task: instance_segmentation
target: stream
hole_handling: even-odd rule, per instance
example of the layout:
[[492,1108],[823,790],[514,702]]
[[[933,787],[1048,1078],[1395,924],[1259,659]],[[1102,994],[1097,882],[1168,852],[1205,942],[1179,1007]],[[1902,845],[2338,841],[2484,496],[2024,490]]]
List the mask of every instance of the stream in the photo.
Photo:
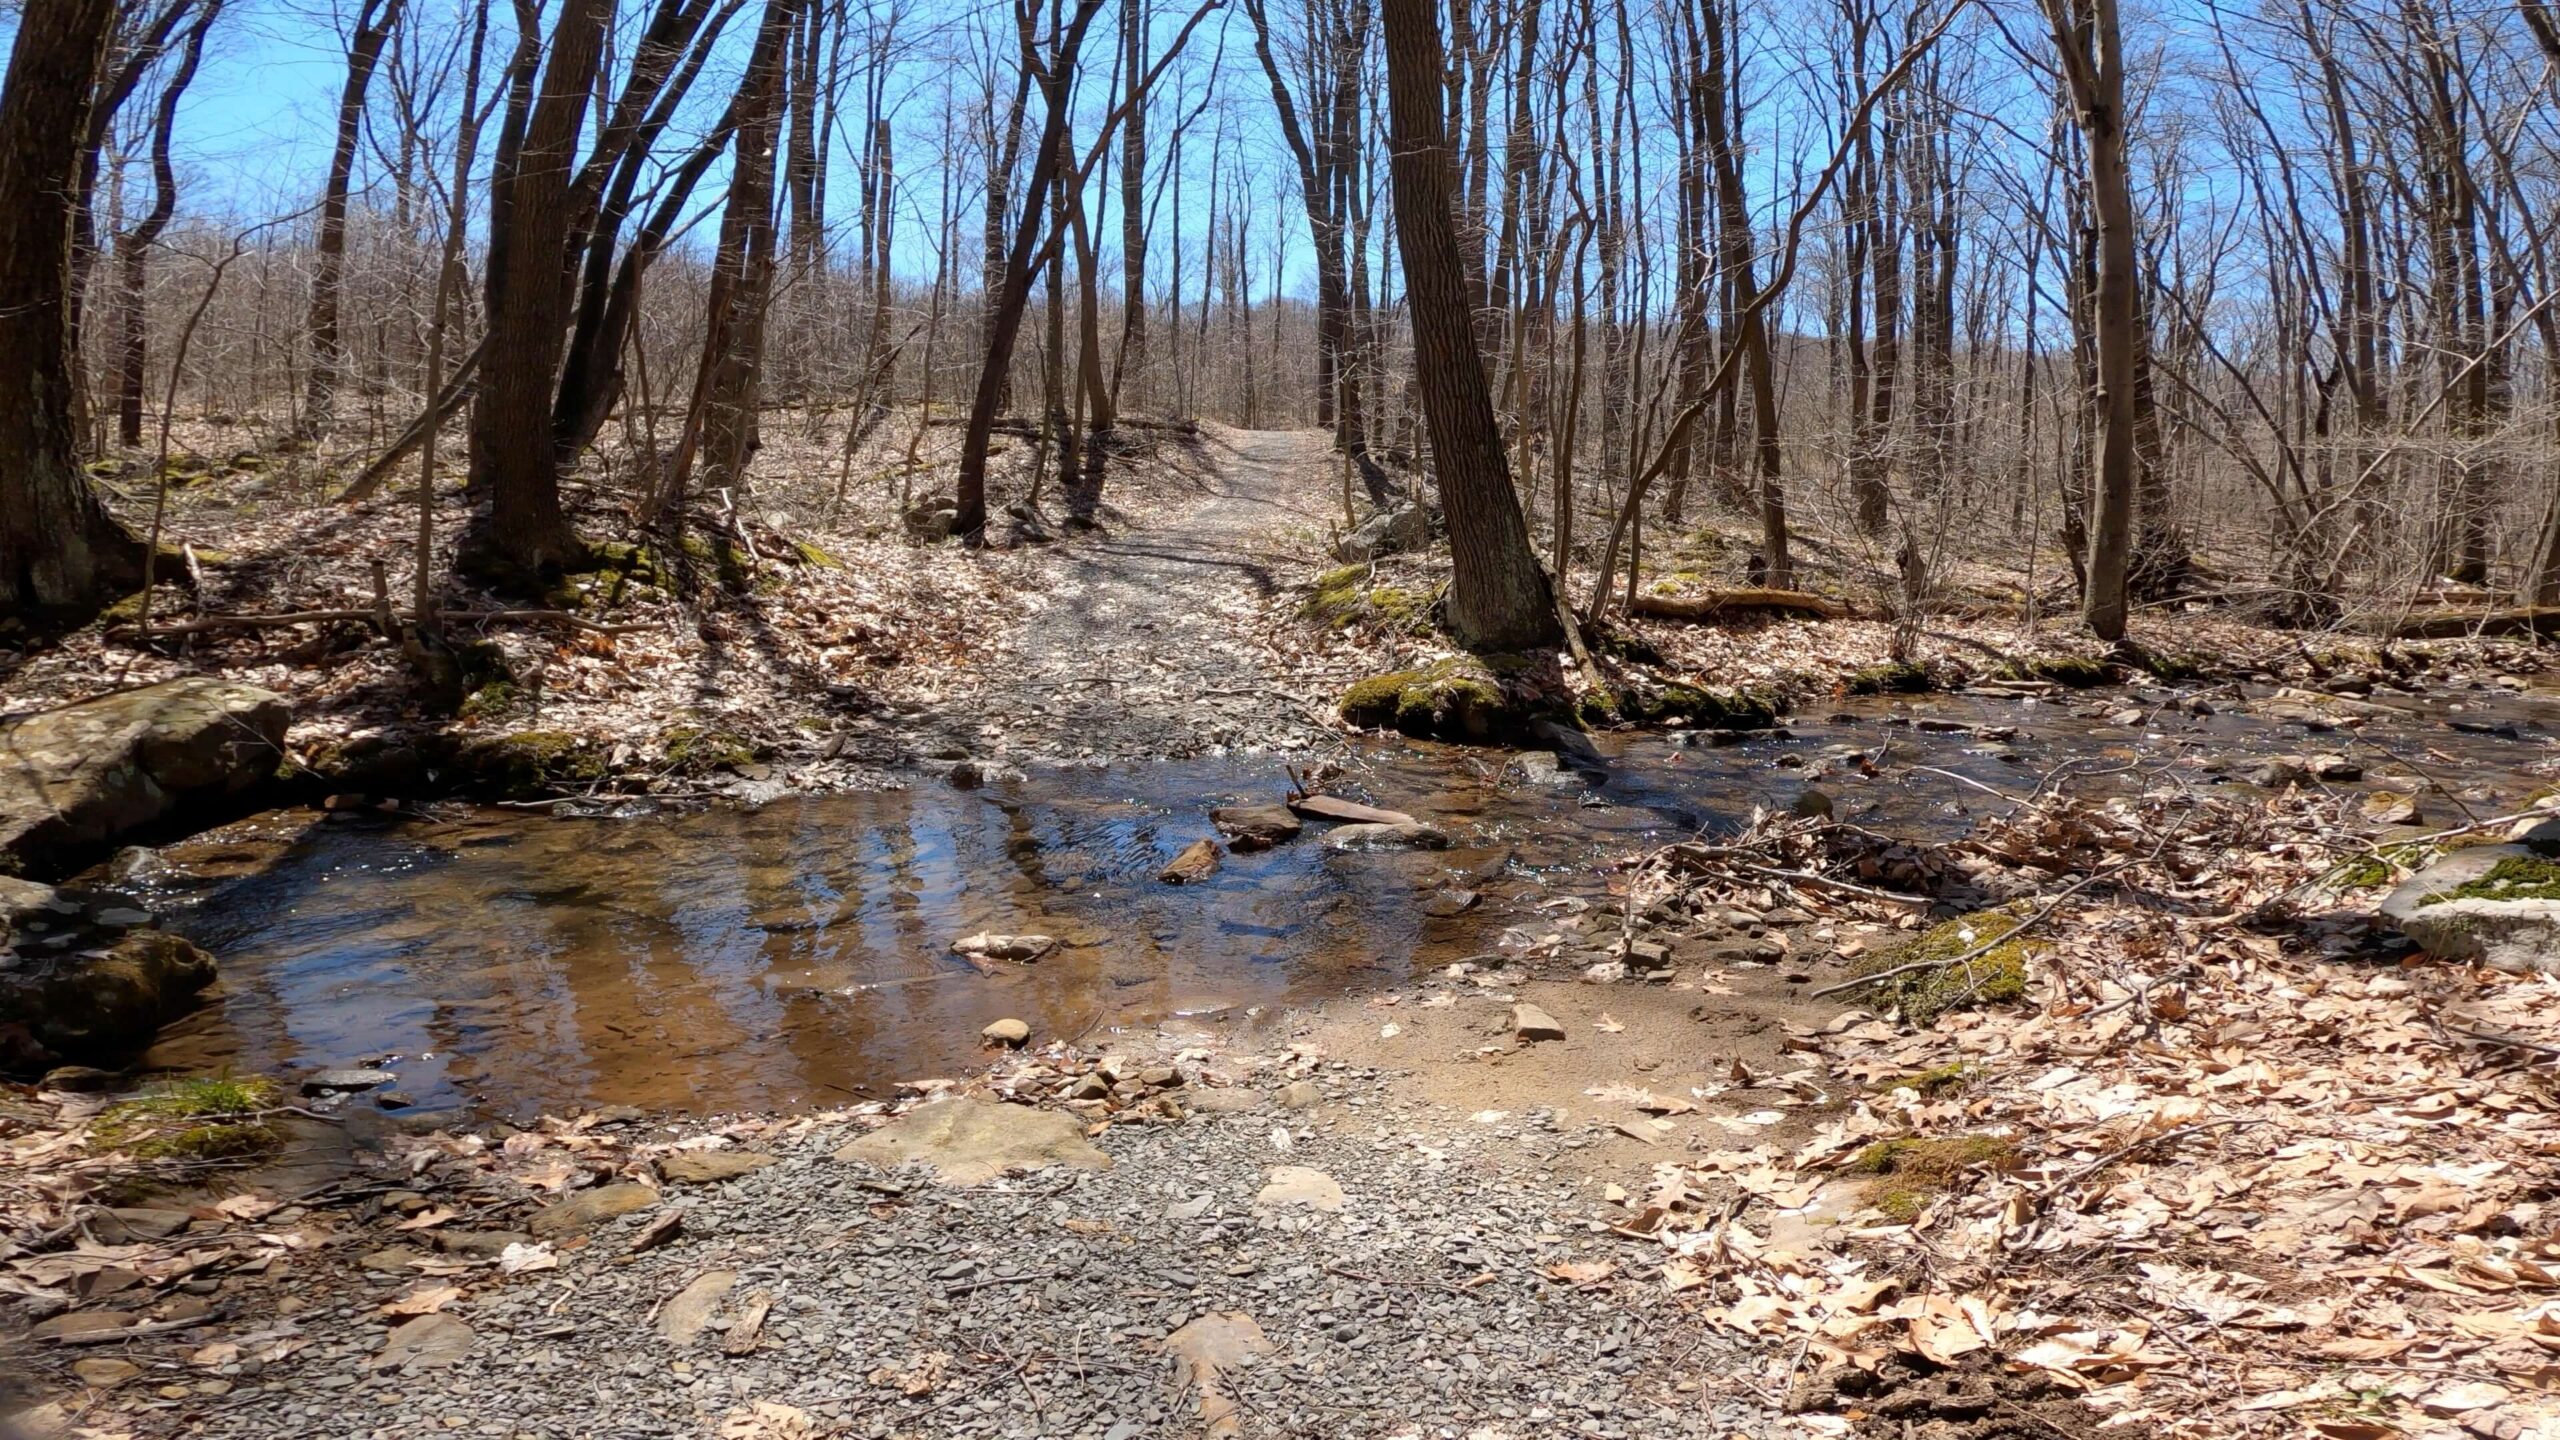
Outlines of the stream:
[[[1281,799],[1288,778],[1270,755],[1054,771],[971,791],[921,776],[907,791],[788,799],[766,806],[589,819],[448,804],[411,819],[276,811],[168,848],[144,899],[221,961],[222,978],[202,1009],[166,1030],[145,1063],[170,1070],[281,1073],[380,1062],[415,1108],[519,1119],[607,1104],[700,1114],[885,1098],[898,1082],[960,1073],[981,1058],[980,1027],[1008,1015],[1029,1022],[1035,1043],[1148,1025],[1235,1026],[1528,941],[1606,894],[1616,859],[1688,833],[1731,831],[1757,806],[1785,808],[1818,784],[1843,819],[1914,837],[1950,838],[2065,765],[2088,787],[2234,783],[2253,759],[2284,753],[2344,753],[2367,771],[2343,793],[2429,780],[2423,829],[2520,808],[2554,758],[2552,698],[2485,690],[2371,697],[2361,727],[2307,734],[2299,703],[2221,688],[2203,716],[2166,691],[2114,690],[2032,699],[1959,694],[1816,704],[1780,732],[1727,743],[1673,733],[1599,737],[1598,773],[1526,778],[1507,753],[1378,740],[1344,746],[1330,791],[1409,811],[1456,837],[1449,851],[1348,853],[1326,848],[1320,825],[1269,852],[1230,855],[1204,884],[1169,886],[1156,873],[1210,827],[1211,806]],[[947,952],[951,939],[978,930],[1055,935],[1063,947],[1039,963],[982,974]],[[1880,773],[1867,777],[1841,757],[1883,747]]]

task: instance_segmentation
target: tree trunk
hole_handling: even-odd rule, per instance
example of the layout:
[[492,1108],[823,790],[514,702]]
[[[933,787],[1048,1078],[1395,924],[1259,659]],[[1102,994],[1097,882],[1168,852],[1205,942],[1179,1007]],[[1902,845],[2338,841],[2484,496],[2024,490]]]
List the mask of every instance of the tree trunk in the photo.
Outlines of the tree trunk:
[[2095,227],[2094,368],[2098,436],[2096,474],[2090,495],[2083,618],[2096,637],[2112,642],[2124,637],[2129,617],[2127,582],[2136,490],[2139,371],[2144,342],[2137,292],[2136,233],[2126,130],[2124,59],[2117,0],[2043,0],[2086,153],[2088,197]]
[[481,380],[470,427],[470,477],[476,510],[463,537],[459,563],[493,581],[529,589],[577,560],[581,548],[559,500],[559,461],[551,433],[555,395],[574,298],[562,259],[572,235],[568,188],[578,139],[597,71],[611,0],[564,0],[536,84],[533,57],[519,51],[492,177]]
[[137,587],[144,573],[144,548],[105,508],[79,468],[74,437],[73,366],[68,301],[73,196],[98,73],[116,20],[112,0],[27,0],[0,97],[0,392],[10,399],[0,406],[0,616],[74,624]]
[[207,32],[222,8],[221,0],[207,0],[189,33],[177,67],[162,86],[152,131],[153,206],[134,227],[117,239],[120,322],[118,392],[118,440],[126,447],[141,446],[148,364],[147,282],[149,253],[174,215],[177,185],[171,150],[177,109],[200,64]]
[[296,432],[308,439],[326,433],[333,417],[334,399],[344,365],[341,323],[344,259],[351,176],[370,82],[405,0],[365,0],[357,15],[347,55],[347,68],[337,110],[335,141],[321,201],[307,329],[311,351],[304,409]]
[[1473,330],[1466,269],[1450,209],[1455,160],[1442,127],[1443,59],[1434,0],[1385,0],[1383,7],[1392,143],[1391,182],[1414,335],[1416,368],[1455,563],[1447,616],[1458,641],[1479,653],[1553,646],[1562,637],[1549,584],[1530,547],[1525,521],[1510,479]]

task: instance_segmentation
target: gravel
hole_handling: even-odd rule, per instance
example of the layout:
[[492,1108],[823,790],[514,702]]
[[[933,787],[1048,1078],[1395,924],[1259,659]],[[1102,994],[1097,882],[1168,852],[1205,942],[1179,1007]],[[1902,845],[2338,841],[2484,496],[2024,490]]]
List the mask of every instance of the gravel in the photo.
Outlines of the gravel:
[[[1542,1113],[1492,1126],[1394,1099],[1374,1072],[1325,1071],[1322,1106],[1197,1113],[1175,1125],[1114,1125],[1098,1142],[1115,1163],[1105,1172],[1048,1169],[961,1189],[828,1156],[853,1130],[822,1130],[778,1149],[779,1163],[723,1185],[671,1191],[664,1203],[685,1209],[681,1238],[636,1256],[626,1252],[651,1211],[607,1221],[552,1269],[505,1277],[477,1269],[445,1314],[477,1336],[458,1361],[408,1372],[376,1365],[390,1320],[377,1307],[409,1282],[299,1269],[287,1286],[313,1299],[292,1321],[243,1320],[243,1327],[298,1327],[312,1344],[230,1380],[228,1393],[159,1401],[124,1391],[136,1429],[216,1437],[457,1435],[578,1440],[719,1433],[723,1417],[756,1400],[803,1409],[824,1435],[1119,1439],[1200,1434],[1199,1391],[1181,1386],[1163,1339],[1200,1316],[1241,1312],[1260,1327],[1274,1351],[1216,1376],[1248,1435],[1684,1437],[1774,1433],[1778,1418],[1732,1393],[1733,1372],[1765,1362],[1699,1323],[1694,1300],[1664,1294],[1645,1251],[1594,1226],[1590,1193],[1543,1163],[1573,1138]],[[688,1346],[666,1340],[658,1318],[667,1301],[716,1269],[736,1272],[718,1314]],[[1343,1194],[1339,1210],[1255,1203],[1284,1165],[1317,1172]],[[725,1354],[723,1332],[758,1291],[772,1303],[751,1353]],[[1615,1260],[1626,1274],[1585,1289],[1543,1277],[1542,1266]]]

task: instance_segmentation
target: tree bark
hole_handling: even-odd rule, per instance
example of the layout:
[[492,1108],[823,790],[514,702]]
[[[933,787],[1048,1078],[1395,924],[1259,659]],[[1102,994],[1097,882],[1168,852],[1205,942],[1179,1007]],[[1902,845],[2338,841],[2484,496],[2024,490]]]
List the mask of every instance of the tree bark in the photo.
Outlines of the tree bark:
[[1459,642],[1480,653],[1555,646],[1562,638],[1552,591],[1533,551],[1508,470],[1473,329],[1467,272],[1450,208],[1456,163],[1442,125],[1444,69],[1435,0],[1385,0],[1383,8],[1392,137],[1391,183],[1415,341],[1416,370],[1455,564],[1447,615]]
[[2086,152],[2086,181],[2096,240],[2094,315],[2095,385],[2098,437],[2095,481],[2090,494],[2083,618],[2094,635],[2110,642],[2123,639],[2129,618],[2128,575],[2136,490],[2139,364],[2144,347],[2137,291],[2136,218],[2132,201],[2125,105],[2125,65],[2117,0],[2042,0]]
[[[563,256],[572,235],[568,188],[573,158],[601,56],[603,33],[613,0],[563,0],[536,83],[535,60],[520,48],[492,180],[481,380],[470,427],[470,478],[476,509],[462,540],[460,563],[495,582],[529,586],[575,562],[582,551],[561,503],[551,421],[573,298]],[[531,0],[516,0],[520,18],[534,14]]]
[[366,0],[358,12],[347,54],[347,69],[337,109],[335,141],[323,189],[307,328],[311,352],[304,407],[297,432],[303,439],[325,434],[333,418],[334,399],[344,366],[341,324],[344,260],[351,177],[370,82],[405,0]]
[[115,20],[113,0],[27,0],[0,97],[0,393],[10,397],[0,408],[0,616],[75,624],[141,583],[144,546],[107,511],[79,468],[75,446],[73,360],[68,302],[73,205],[95,86]]

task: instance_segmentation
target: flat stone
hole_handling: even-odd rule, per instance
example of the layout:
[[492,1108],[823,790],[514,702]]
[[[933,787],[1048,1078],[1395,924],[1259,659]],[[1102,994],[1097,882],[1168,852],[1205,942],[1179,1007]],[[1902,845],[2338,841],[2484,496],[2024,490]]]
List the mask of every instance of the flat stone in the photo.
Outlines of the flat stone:
[[1222,852],[1216,841],[1204,838],[1195,841],[1178,854],[1158,875],[1160,882],[1176,885],[1198,883],[1215,874],[1221,866]]
[[372,1369],[398,1369],[405,1373],[450,1366],[467,1356],[477,1337],[471,1327],[454,1316],[438,1313],[416,1317],[392,1329],[386,1336],[383,1349],[369,1362]]
[[535,1237],[559,1237],[588,1229],[606,1220],[646,1209],[658,1202],[659,1192],[649,1186],[633,1182],[621,1182],[587,1190],[543,1208],[532,1217],[528,1227]]
[[1324,837],[1327,848],[1338,851],[1417,849],[1445,850],[1451,844],[1449,835],[1436,827],[1416,821],[1398,822],[1363,822],[1342,824],[1331,831]]
[[417,1262],[426,1259],[426,1252],[407,1244],[394,1244],[368,1253],[360,1257],[358,1262],[361,1268],[381,1274],[406,1274]]
[[698,1276],[661,1308],[657,1322],[661,1337],[679,1347],[689,1346],[707,1329],[722,1302],[737,1282],[736,1272],[728,1270],[713,1270]]
[[1346,1197],[1337,1182],[1322,1172],[1310,1167],[1285,1165],[1272,1168],[1267,1174],[1266,1183],[1257,1194],[1255,1205],[1266,1208],[1305,1208],[1329,1213],[1342,1210]]
[[1376,807],[1332,796],[1309,795],[1287,801],[1286,808],[1300,817],[1340,823],[1398,825],[1416,823],[1414,817],[1404,812]]
[[695,1184],[721,1182],[753,1173],[776,1163],[776,1156],[744,1151],[686,1150],[663,1157],[656,1163],[660,1175],[669,1182]]
[[34,1339],[58,1339],[123,1330],[135,1324],[140,1317],[130,1313],[114,1311],[71,1311],[52,1317],[33,1326],[28,1333]]
[[2330,753],[2311,755],[2306,763],[2312,775],[2319,780],[2335,782],[2352,782],[2362,779],[2364,772],[2362,765],[2344,755]]
[[1322,1102],[1324,1097],[1320,1087],[1312,1080],[1302,1079],[1290,1083],[1278,1092],[1277,1101],[1283,1108],[1291,1110],[1306,1110]]
[[1515,1004],[1513,1011],[1513,1035],[1521,1042],[1562,1041],[1568,1037],[1564,1026],[1538,1006],[1526,1003]]
[[1260,1109],[1268,1099],[1260,1090],[1244,1087],[1192,1088],[1185,1096],[1185,1102],[1195,1111],[1208,1114],[1244,1113]]
[[108,1358],[90,1358],[75,1361],[71,1368],[75,1376],[83,1385],[100,1389],[110,1388],[135,1378],[142,1373],[141,1367],[127,1360]]
[[113,1089],[122,1082],[122,1076],[116,1072],[89,1066],[66,1065],[47,1070],[40,1082],[43,1089],[76,1093],[88,1093]]
[[2421,812],[2415,796],[2402,792],[2385,790],[2374,792],[2366,796],[2359,805],[2359,814],[2368,823],[2379,825],[2402,825],[2418,823]]
[[1303,830],[1301,819],[1284,804],[1220,807],[1211,811],[1211,820],[1229,839],[1230,848],[1239,853],[1263,850],[1297,837]]
[[1019,1048],[1028,1042],[1031,1027],[1026,1022],[1017,1018],[1003,1018],[990,1023],[980,1031],[982,1038],[990,1043],[1008,1048]]
[[367,1068],[340,1068],[320,1071],[305,1077],[300,1083],[303,1093],[309,1095],[370,1090],[392,1084],[397,1078],[393,1072]]
[[1036,962],[1056,949],[1059,943],[1052,937],[1038,934],[1008,935],[989,932],[980,932],[953,940],[949,948],[951,953],[1022,963]]
[[184,1229],[194,1219],[190,1211],[160,1207],[117,1207],[109,1210],[104,1218],[120,1234],[109,1243],[129,1243],[133,1241],[165,1238]]
[[1425,900],[1420,908],[1425,915],[1437,918],[1448,918],[1463,914],[1475,907],[1482,898],[1480,892],[1469,889],[1452,887],[1436,892]]
[[964,1098],[951,1098],[923,1105],[890,1123],[839,1148],[833,1155],[838,1161],[865,1162],[887,1169],[912,1164],[930,1167],[942,1183],[963,1186],[983,1183],[1016,1169],[1035,1170],[1056,1166],[1095,1170],[1109,1168],[1109,1157],[1088,1143],[1074,1117],[1056,1112]]

